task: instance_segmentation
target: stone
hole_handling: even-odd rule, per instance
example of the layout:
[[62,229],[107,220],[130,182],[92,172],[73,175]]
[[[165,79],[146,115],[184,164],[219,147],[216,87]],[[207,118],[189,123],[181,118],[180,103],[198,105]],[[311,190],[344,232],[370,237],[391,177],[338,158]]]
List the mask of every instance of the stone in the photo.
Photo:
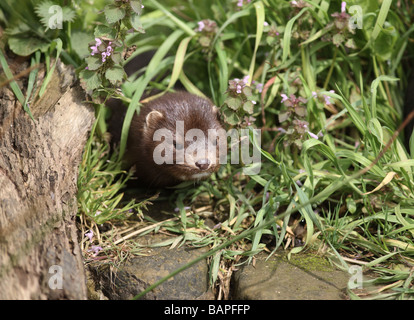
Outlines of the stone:
[[234,274],[231,289],[231,293],[232,299],[252,300],[347,300],[346,289],[350,275],[344,271],[338,270],[331,266],[324,258],[311,254],[298,254],[292,255],[290,261],[283,255],[278,256],[274,255],[266,261],[267,254],[261,253],[256,256],[255,265],[251,264],[243,264]]
[[[103,293],[109,300],[131,299],[151,285],[180,267],[192,261],[209,250],[207,247],[201,248],[196,248],[184,245],[182,247],[171,249],[167,247],[157,247],[145,249],[143,256],[136,256],[130,259],[122,265],[116,268],[103,267],[91,268],[91,270],[94,275],[95,283],[99,283]],[[178,300],[211,299],[215,297],[209,296],[208,265],[206,260],[202,260],[194,265],[171,278],[166,281],[147,294],[143,299],[150,300],[167,300],[165,299]]]

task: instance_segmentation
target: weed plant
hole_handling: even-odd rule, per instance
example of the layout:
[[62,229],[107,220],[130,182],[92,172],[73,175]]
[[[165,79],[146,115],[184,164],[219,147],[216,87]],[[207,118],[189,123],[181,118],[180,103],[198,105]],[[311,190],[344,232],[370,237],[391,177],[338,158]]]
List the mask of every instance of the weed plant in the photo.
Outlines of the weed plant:
[[[121,85],[122,99],[129,104],[120,150],[121,156],[125,147],[129,122],[137,108],[142,95],[146,90],[172,90],[178,80],[190,92],[210,97],[221,110],[222,118],[227,128],[260,128],[262,133],[260,147],[262,158],[260,174],[244,175],[241,166],[226,164],[208,180],[176,189],[172,195],[178,212],[175,220],[155,225],[155,229],[163,228],[178,235],[160,245],[178,246],[185,243],[196,246],[211,246],[209,252],[177,272],[209,256],[211,284],[225,297],[224,289],[235,265],[251,261],[258,252],[273,254],[279,249],[287,250],[290,255],[309,250],[325,255],[334,264],[345,270],[354,264],[374,274],[373,282],[380,285],[377,290],[364,294],[373,299],[407,299],[413,297],[414,213],[413,170],[414,138],[406,148],[400,128],[405,90],[414,60],[412,40],[414,7],[406,1],[310,1],[252,0],[166,1],[146,0],[139,20],[145,33],[125,35],[125,46],[137,48],[129,59],[146,51],[157,50],[141,77],[131,77]],[[108,157],[94,136],[88,143],[79,179],[79,206],[97,225],[96,213],[105,207],[108,219],[142,207],[131,203],[120,209],[119,193],[125,181],[117,178],[120,171],[117,159]],[[63,41],[63,51],[76,62],[81,61],[70,49],[74,47]],[[202,215],[208,210],[219,223],[210,227]],[[207,198],[208,209],[200,209],[196,202]],[[108,197],[91,199],[100,192],[101,185],[110,190],[102,190]],[[306,227],[300,238],[294,224]],[[91,31],[92,20],[85,20],[85,30]],[[73,33],[64,29],[65,39],[72,39]],[[351,298],[365,297],[350,289]],[[96,8],[105,6],[106,2],[99,1]],[[266,243],[265,239],[272,239],[272,246]],[[155,76],[168,75],[161,79]]]

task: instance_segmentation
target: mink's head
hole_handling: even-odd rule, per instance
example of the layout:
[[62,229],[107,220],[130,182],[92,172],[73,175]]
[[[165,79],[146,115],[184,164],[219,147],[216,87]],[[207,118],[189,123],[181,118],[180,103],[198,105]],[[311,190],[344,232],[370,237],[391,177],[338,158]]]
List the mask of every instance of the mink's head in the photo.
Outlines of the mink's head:
[[211,101],[186,92],[179,92],[175,93],[169,93],[144,105],[139,116],[142,117],[143,125],[141,138],[147,149],[147,155],[152,156],[153,166],[158,169],[154,180],[154,184],[166,184],[170,181],[189,181],[205,179],[220,168],[220,155],[226,152],[223,138],[219,138],[225,133],[218,119],[218,111]]

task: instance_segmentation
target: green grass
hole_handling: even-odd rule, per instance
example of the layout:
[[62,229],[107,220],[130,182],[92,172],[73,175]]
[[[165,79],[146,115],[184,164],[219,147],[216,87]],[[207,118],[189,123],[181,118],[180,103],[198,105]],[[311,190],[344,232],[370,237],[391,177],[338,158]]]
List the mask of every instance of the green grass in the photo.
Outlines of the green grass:
[[[236,1],[204,1],[146,0],[141,19],[145,34],[130,34],[125,43],[137,46],[136,54],[155,49],[157,53],[140,78],[130,79],[122,85],[124,100],[130,102],[121,148],[121,155],[125,147],[129,122],[143,93],[148,89],[170,90],[178,80],[191,92],[210,97],[223,113],[228,128],[245,124],[242,119],[246,116],[254,116],[253,127],[262,128],[261,146],[262,164],[260,173],[252,176],[243,175],[242,168],[236,165],[225,165],[207,181],[175,190],[170,199],[178,209],[177,219],[154,225],[155,230],[162,228],[177,235],[161,245],[175,246],[185,244],[211,247],[209,252],[160,281],[164,281],[200,260],[209,257],[211,285],[219,287],[225,268],[247,256],[247,262],[260,251],[286,250],[289,256],[306,251],[323,253],[333,264],[345,269],[354,264],[362,266],[364,271],[370,271],[381,288],[364,297],[372,299],[408,299],[413,297],[414,225],[413,148],[406,150],[401,135],[395,139],[395,134],[402,120],[403,99],[407,83],[410,61],[414,61],[413,34],[413,9],[404,2],[351,1],[347,2],[347,9],[354,4],[360,5],[363,14],[362,29],[337,31],[332,14],[342,11],[340,1],[306,1],[307,6],[295,9],[288,1],[274,0],[250,1],[239,8]],[[106,221],[127,216],[131,209],[139,212],[146,203],[124,202],[122,194],[128,174],[120,169],[117,154],[109,155],[103,142],[96,136],[91,136],[86,148],[78,182],[80,211],[95,226]],[[229,80],[248,76],[256,103],[252,114],[242,110],[231,113],[226,102]],[[289,220],[295,218],[306,224],[307,232],[300,247],[293,247]],[[208,209],[221,224],[214,228],[208,227],[202,214],[203,209],[193,211],[200,199],[207,199]],[[196,23],[204,19],[214,20],[218,26],[203,43]],[[300,134],[299,127],[292,122],[292,115],[304,105],[306,112],[299,120],[308,122],[307,130],[319,137],[313,139],[308,133]],[[290,109],[282,101],[282,94],[305,98],[306,102],[290,110],[291,114],[285,121],[283,114]],[[263,241],[263,235],[273,235],[276,244],[268,250]],[[157,74],[168,74],[163,80],[152,81]],[[256,90],[256,83],[264,84],[262,93]],[[349,291],[351,298],[359,299],[358,292]],[[286,134],[279,131],[280,126],[287,130]],[[68,55],[64,46],[61,56]]]
[[[340,2],[311,1],[302,9],[291,8],[289,3],[281,1],[256,1],[238,10],[234,2],[210,1],[208,6],[190,1],[186,3],[148,1],[142,19],[147,35],[129,39],[139,48],[149,44],[148,39],[155,44],[165,43],[181,29],[182,33],[168,51],[168,55],[175,55],[186,75],[184,84],[191,92],[192,84],[222,107],[229,80],[249,75],[256,81],[269,85],[265,94],[258,97],[253,116],[257,118],[255,126],[265,129],[262,136],[263,160],[262,169],[257,176],[243,176],[237,166],[223,166],[219,173],[199,186],[178,192],[182,210],[182,200],[191,205],[199,194],[210,194],[217,205],[216,212],[222,208],[229,215],[220,229],[194,233],[193,220],[182,214],[181,239],[191,243],[211,246],[211,278],[213,283],[218,278],[220,259],[236,260],[241,256],[250,257],[266,248],[261,239],[263,234],[273,234],[276,239],[276,249],[284,247],[289,217],[298,206],[302,205],[299,211],[308,228],[303,247],[286,248],[292,254],[302,251],[322,249],[332,262],[345,269],[358,257],[355,263],[375,272],[378,278],[393,281],[396,270],[404,266],[398,274],[402,279],[390,294],[390,298],[409,298],[412,290],[410,267],[413,261],[413,183],[411,155],[403,147],[401,137],[386,146],[401,122],[403,95],[407,77],[405,70],[413,50],[410,42],[412,10],[396,7],[389,1],[384,1],[382,6],[372,2],[359,2],[364,12],[363,29],[348,34],[339,47],[332,43],[334,31],[325,29],[333,20],[331,14],[340,11]],[[277,116],[283,108],[280,97],[281,93],[306,98],[307,120],[311,132],[324,134],[319,140],[303,137],[301,149],[292,144],[285,145],[286,138],[272,129],[280,126]],[[218,29],[207,52],[200,50],[196,36],[188,30],[195,30],[197,20],[210,19],[217,23]],[[274,26],[280,36],[270,37],[267,28],[263,28],[263,20]],[[331,96],[332,106],[327,106],[321,98],[323,94]],[[355,49],[345,48],[344,43],[353,38]],[[317,92],[319,99],[312,99],[312,92]],[[164,88],[172,87],[166,78]],[[166,66],[174,74],[175,67]],[[386,151],[378,159],[381,149]],[[185,43],[185,50],[178,50]]]

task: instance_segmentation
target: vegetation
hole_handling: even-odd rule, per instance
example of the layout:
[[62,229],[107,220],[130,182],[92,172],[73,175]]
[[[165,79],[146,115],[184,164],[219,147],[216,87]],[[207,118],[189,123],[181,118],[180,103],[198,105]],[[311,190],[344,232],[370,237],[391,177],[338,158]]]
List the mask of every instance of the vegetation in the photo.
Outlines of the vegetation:
[[[15,11],[8,0],[0,3],[11,49],[17,53],[24,30],[19,31],[10,17],[27,20],[41,43],[30,52],[41,51],[46,62],[57,55],[67,62],[78,66],[85,88],[91,92],[97,104],[97,127],[87,146],[79,180],[80,213],[97,230],[97,224],[137,212],[143,217],[142,207],[149,203],[126,202],[125,207],[119,208],[123,201],[122,189],[129,174],[120,171],[119,160],[124,150],[129,123],[145,90],[172,90],[178,80],[188,91],[210,97],[219,108],[227,128],[261,128],[261,146],[251,134],[251,146],[260,148],[262,159],[260,174],[244,175],[242,165],[225,165],[207,181],[175,189],[170,199],[174,199],[177,219],[155,225],[153,229],[165,228],[178,236],[162,244],[175,246],[185,243],[196,246],[210,246],[211,250],[200,258],[210,257],[211,284],[221,289],[234,264],[249,261],[257,252],[265,251],[272,255],[278,249],[288,250],[290,255],[312,249],[328,257],[332,263],[346,270],[354,263],[373,273],[375,282],[383,285],[367,297],[378,299],[405,299],[413,297],[414,231],[414,205],[413,170],[414,138],[406,150],[400,128],[408,66],[414,61],[412,39],[414,8],[405,1],[314,1],[248,0],[206,1],[146,0],[138,20],[131,20],[132,12],[138,13],[137,1],[94,1],[94,5],[75,0],[62,30],[43,32],[40,9],[25,14]],[[99,52],[96,38],[102,37],[106,48],[116,43],[114,53],[121,55],[128,47],[137,46],[130,58],[150,50],[157,51],[142,76],[122,82],[122,96],[115,89],[126,76],[119,71],[123,60],[116,56],[109,64],[88,54],[94,50],[76,48],[79,41]],[[111,95],[129,103],[119,155],[110,157],[98,147],[106,144],[101,133],[105,131],[104,109],[100,106]],[[198,205],[202,198],[217,225],[208,226]],[[118,32],[111,35],[103,32],[105,24]],[[108,209],[106,215],[95,215],[103,207]],[[351,297],[358,298],[357,294],[349,290]],[[155,76],[168,74],[161,79]]]

